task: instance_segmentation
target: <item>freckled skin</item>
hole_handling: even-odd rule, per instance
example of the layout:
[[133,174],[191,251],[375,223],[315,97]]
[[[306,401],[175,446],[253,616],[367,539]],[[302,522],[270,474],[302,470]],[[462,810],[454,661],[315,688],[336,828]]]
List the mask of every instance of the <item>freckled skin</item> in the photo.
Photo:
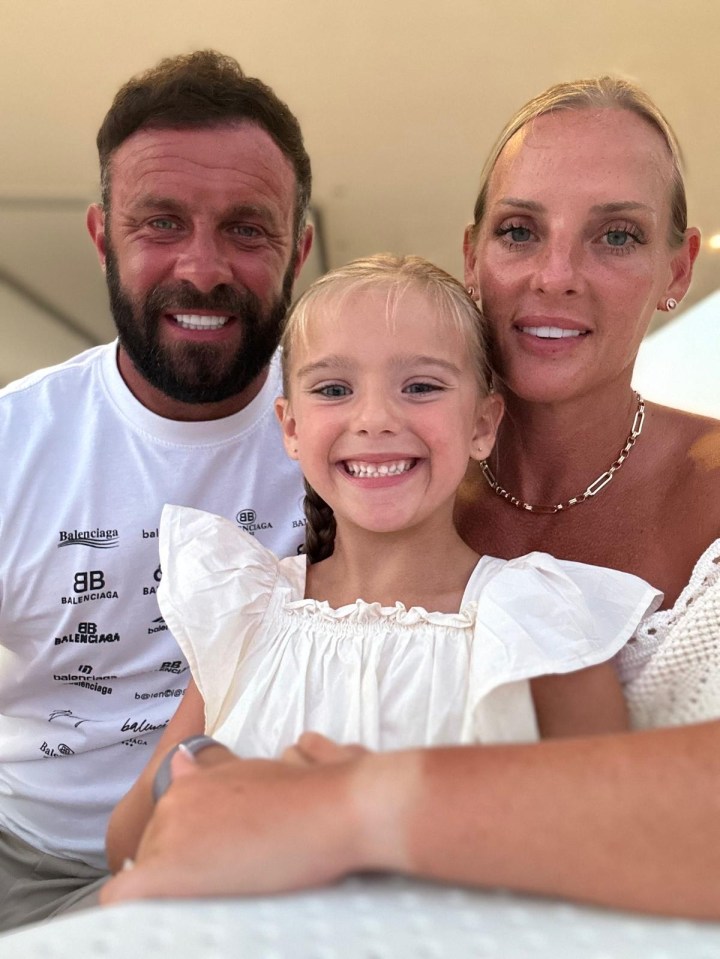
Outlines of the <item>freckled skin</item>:
[[710,472],[717,471],[720,467],[720,425],[716,429],[711,429],[692,444],[689,450],[689,457],[699,469]]
[[[568,110],[541,117],[510,141],[492,174],[485,216],[476,236],[466,235],[466,282],[480,291],[494,340],[495,358],[507,407],[490,465],[499,482],[520,499],[536,504],[561,503],[585,490],[617,457],[629,434],[637,404],[631,389],[633,360],[653,314],[669,295],[680,301],[689,286],[700,235],[690,228],[681,247],[670,245],[670,159],[659,133],[639,117],[625,110]],[[472,464],[460,493],[455,513],[460,533],[474,549],[508,558],[541,548],[559,557],[632,571],[665,592],[665,607],[673,605],[701,554],[720,534],[720,423],[647,402],[643,433],[615,478],[594,498],[559,515],[544,516],[518,511],[490,491],[477,466]],[[582,331],[581,337],[545,341],[526,332],[529,328],[557,325]]]

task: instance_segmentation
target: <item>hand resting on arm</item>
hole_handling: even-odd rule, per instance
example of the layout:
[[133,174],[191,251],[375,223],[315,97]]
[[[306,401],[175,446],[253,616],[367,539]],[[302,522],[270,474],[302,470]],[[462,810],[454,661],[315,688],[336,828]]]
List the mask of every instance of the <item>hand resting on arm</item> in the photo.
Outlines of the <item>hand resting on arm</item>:
[[129,898],[269,893],[325,884],[355,871],[384,870],[478,886],[494,886],[641,911],[706,918],[720,918],[720,843],[715,841],[720,812],[720,722],[638,733],[551,740],[527,746],[457,747],[341,756],[318,737],[304,736],[292,761],[241,760],[221,748],[204,750],[191,762],[179,755],[174,759],[174,783],[157,805],[140,845],[135,868],[116,876],[105,889],[104,903]]

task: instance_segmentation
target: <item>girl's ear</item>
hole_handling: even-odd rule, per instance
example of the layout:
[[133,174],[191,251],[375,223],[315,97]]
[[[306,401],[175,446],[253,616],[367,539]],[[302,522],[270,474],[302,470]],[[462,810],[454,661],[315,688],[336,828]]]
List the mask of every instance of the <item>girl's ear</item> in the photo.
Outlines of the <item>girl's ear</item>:
[[476,428],[472,438],[470,454],[471,458],[478,460],[486,459],[490,454],[494,446],[498,428],[503,416],[505,407],[502,397],[497,393],[491,393],[479,402],[476,423]]
[[281,426],[284,444],[287,455],[292,459],[298,460],[298,440],[296,430],[296,422],[293,416],[289,401],[286,397],[280,397],[275,400],[275,412]]

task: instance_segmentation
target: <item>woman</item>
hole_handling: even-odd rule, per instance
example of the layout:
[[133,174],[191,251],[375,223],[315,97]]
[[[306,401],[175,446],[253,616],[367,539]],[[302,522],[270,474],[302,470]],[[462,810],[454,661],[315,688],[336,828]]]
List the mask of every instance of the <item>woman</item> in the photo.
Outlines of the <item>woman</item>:
[[[631,389],[632,365],[654,309],[674,309],[688,288],[699,245],[698,231],[687,229],[677,147],[668,125],[643,94],[622,82],[604,80],[557,86],[522,109],[492,152],[465,245],[467,284],[477,290],[494,331],[499,381],[508,409],[493,459],[468,478],[458,516],[461,531],[474,548],[508,558],[538,547],[562,557],[616,567],[641,575],[665,591],[665,628],[684,621],[681,608],[703,608],[712,621],[720,548],[720,424],[642,401]],[[495,885],[629,908],[694,916],[720,916],[720,845],[711,841],[720,813],[720,723],[517,746],[449,748],[366,755],[307,733],[283,763],[237,760],[220,746],[173,758],[174,781],[145,834],[137,865],[108,884],[105,901],[134,896],[264,892],[320,883],[360,869],[384,869],[477,885]],[[651,685],[641,691],[636,715],[663,722]],[[702,553],[710,575],[681,596]],[[681,630],[664,641],[682,652],[688,636]]]
[[[687,228],[685,195],[676,140],[664,117],[643,93],[623,80],[605,79],[555,86],[528,104],[509,122],[485,166],[473,222],[465,236],[466,282],[480,293],[494,333],[496,366],[507,409],[493,457],[469,475],[457,519],[460,531],[471,545],[507,558],[534,549],[636,573],[663,590],[665,611],[652,619],[622,658],[635,725],[659,725],[720,715],[720,669],[702,691],[708,706],[682,704],[672,686],[683,666],[663,653],[664,680],[658,684],[638,675],[642,664],[697,595],[696,584],[678,601],[699,561],[703,574],[720,555],[720,423],[642,401],[630,385],[639,346],[655,310],[672,311],[686,293],[700,242],[698,230]],[[673,645],[692,641],[674,634]]]

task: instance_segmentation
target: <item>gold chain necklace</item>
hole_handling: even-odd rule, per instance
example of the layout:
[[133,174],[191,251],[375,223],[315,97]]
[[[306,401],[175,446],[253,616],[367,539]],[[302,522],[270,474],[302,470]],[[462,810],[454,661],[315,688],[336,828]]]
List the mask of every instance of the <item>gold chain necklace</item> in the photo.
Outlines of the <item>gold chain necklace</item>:
[[626,442],[619,455],[609,468],[590,484],[584,492],[561,504],[545,506],[532,505],[519,499],[500,486],[491,470],[487,460],[482,460],[480,464],[485,479],[492,490],[498,495],[519,509],[540,514],[555,514],[586,501],[594,496],[610,483],[618,469],[622,466],[642,431],[645,413],[645,404],[643,398],[636,392],[638,404],[631,430]]

